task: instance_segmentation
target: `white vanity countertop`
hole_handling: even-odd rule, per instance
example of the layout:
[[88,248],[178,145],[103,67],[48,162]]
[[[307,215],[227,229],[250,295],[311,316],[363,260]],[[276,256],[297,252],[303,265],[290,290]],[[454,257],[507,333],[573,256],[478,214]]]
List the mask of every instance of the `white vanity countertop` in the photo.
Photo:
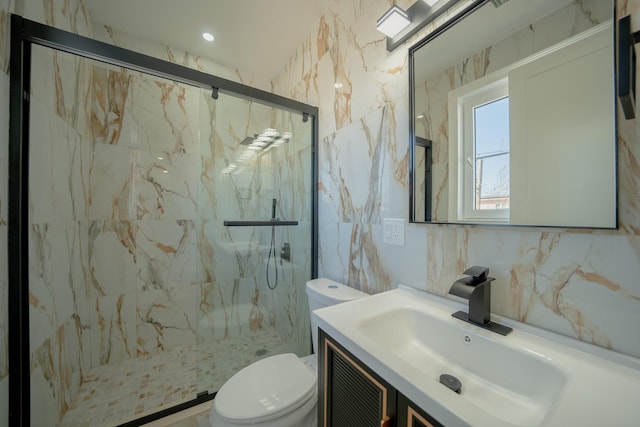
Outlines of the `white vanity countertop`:
[[[502,427],[526,426],[563,427],[582,426],[640,426],[640,359],[614,352],[512,320],[493,315],[491,319],[515,329],[509,336],[502,336],[451,317],[452,312],[467,309],[466,305],[403,286],[394,290],[314,311],[313,315],[322,329],[399,391],[445,426]],[[459,395],[440,384],[438,372],[445,373],[452,359],[459,360],[451,371],[460,373],[464,391]],[[401,319],[390,331],[385,329],[386,319],[398,319],[404,312],[416,314],[407,324],[416,332],[400,332]],[[513,385],[516,393],[483,380],[482,375],[502,381],[511,374],[517,377]],[[474,347],[459,344],[464,337],[474,343]],[[424,326],[415,323],[415,319],[427,319]],[[438,347],[433,358],[429,347]],[[518,384],[518,378],[524,379],[521,390]],[[534,368],[524,367],[530,359]],[[484,372],[476,376],[475,366]],[[438,327],[429,331],[429,322]],[[509,404],[511,397],[515,405]],[[431,368],[436,364],[438,371]]]

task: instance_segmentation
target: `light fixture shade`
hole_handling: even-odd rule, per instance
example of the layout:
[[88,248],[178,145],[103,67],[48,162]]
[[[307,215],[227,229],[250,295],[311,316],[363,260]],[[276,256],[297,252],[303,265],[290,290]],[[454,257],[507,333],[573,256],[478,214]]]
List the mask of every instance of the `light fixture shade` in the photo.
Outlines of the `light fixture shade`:
[[407,13],[401,8],[394,4],[377,22],[377,30],[389,37],[393,37],[396,35],[409,25],[410,22]]
[[440,0],[423,0],[425,3],[431,7],[432,7]]

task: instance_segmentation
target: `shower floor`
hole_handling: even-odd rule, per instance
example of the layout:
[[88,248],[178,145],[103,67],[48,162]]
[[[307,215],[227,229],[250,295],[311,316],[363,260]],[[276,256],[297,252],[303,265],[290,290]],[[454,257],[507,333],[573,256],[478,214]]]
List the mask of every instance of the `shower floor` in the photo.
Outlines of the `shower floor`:
[[213,392],[219,389],[229,377],[244,367],[260,359],[277,354],[290,352],[289,348],[272,328],[263,328],[255,332],[248,332],[242,336],[225,338],[201,345],[171,349],[155,355],[144,356],[111,365],[100,366],[91,370],[84,378],[77,396],[60,423],[61,427],[84,427],[115,426],[193,399],[198,392],[205,391]]

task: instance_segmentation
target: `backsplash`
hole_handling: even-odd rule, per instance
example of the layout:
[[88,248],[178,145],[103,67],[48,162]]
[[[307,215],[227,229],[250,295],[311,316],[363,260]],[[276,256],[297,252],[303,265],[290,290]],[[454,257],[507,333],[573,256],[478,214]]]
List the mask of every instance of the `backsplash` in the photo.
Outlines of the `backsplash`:
[[[384,36],[375,30],[375,21],[393,2],[380,0],[375,2],[335,1],[300,47],[275,86],[279,92],[319,106],[321,115],[320,176],[320,274],[375,294],[403,284],[443,296],[466,267],[486,264],[497,279],[493,285],[493,312],[626,354],[640,356],[640,337],[635,326],[640,324],[640,195],[640,147],[637,122],[619,119],[619,205],[620,229],[611,231],[429,225],[407,225],[405,248],[382,244],[382,218],[408,218],[408,48],[427,33],[426,29],[391,53],[386,51]],[[640,1],[618,1],[618,16],[633,14],[633,28],[640,28]],[[590,15],[590,1],[579,1],[579,10],[587,19]],[[334,89],[334,82],[343,83],[340,89]]]

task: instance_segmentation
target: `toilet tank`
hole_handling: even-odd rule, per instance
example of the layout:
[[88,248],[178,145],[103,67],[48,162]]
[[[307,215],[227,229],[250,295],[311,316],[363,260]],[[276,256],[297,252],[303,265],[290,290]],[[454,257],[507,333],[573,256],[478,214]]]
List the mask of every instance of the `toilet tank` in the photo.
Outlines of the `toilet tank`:
[[[321,278],[311,280],[306,283],[306,291],[308,298],[310,313],[317,309],[368,296],[369,295],[361,291],[325,278]],[[311,318],[313,352],[316,354],[318,342],[317,323]]]

